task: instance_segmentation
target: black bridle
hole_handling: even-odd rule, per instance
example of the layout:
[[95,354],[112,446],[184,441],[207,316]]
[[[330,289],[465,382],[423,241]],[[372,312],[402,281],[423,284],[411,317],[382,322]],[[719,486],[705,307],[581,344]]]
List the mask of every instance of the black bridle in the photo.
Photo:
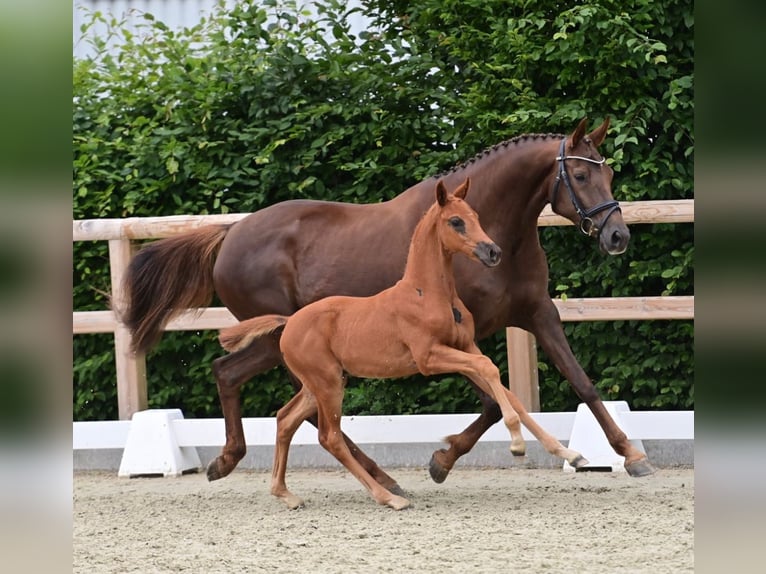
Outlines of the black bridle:
[[[580,219],[579,228],[582,233],[588,236],[593,236],[600,237],[603,227],[614,212],[621,209],[617,200],[606,201],[588,210],[584,208],[576,196],[570,182],[565,166],[566,159],[574,159],[586,161],[602,166],[606,159],[596,160],[580,156],[566,156],[565,151],[566,137],[561,142],[558,157],[555,158],[559,163],[559,171],[554,183],[551,200],[551,208],[555,205],[556,200],[559,188],[559,183],[563,180],[568,192],[573,205]],[[591,217],[605,210],[609,210],[603,219],[601,227],[597,226]]]

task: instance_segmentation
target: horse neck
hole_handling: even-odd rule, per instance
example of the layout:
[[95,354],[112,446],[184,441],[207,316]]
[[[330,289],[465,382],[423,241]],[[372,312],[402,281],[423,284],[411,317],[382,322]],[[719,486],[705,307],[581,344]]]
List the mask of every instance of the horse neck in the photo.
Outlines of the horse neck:
[[472,182],[469,201],[479,215],[483,227],[495,241],[502,241],[502,235],[516,237],[534,230],[536,235],[538,216],[547,203],[554,176],[557,147],[563,136],[554,134],[531,134],[518,137],[496,145],[449,172],[447,186],[455,186],[469,176]]
[[402,281],[415,284],[419,289],[426,289],[430,292],[440,292],[450,299],[455,292],[455,285],[452,261],[453,255],[444,249],[437,233],[438,213],[438,208],[434,205],[423,217],[415,229],[410,245],[405,270]]

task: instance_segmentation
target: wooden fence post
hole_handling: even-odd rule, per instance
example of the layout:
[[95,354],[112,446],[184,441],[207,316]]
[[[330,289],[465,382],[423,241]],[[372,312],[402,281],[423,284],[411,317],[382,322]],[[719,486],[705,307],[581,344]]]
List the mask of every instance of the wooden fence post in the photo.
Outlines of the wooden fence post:
[[[146,409],[148,405],[145,354],[134,355],[130,350],[130,344],[131,338],[129,330],[120,323],[115,326],[114,335],[119,420],[130,420],[135,412]],[[122,300],[121,288],[123,275],[130,261],[132,254],[131,242],[127,239],[109,240],[109,252],[112,296],[113,302],[118,303]]]
[[509,388],[519,399],[529,412],[540,412],[540,405],[536,344],[534,336],[525,330],[509,326],[506,330],[508,365]]

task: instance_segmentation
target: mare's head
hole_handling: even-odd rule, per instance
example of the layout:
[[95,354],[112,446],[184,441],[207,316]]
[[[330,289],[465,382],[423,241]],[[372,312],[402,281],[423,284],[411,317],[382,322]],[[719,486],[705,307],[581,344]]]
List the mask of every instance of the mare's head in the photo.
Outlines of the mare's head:
[[452,194],[447,191],[442,180],[438,181],[436,187],[436,201],[438,205],[437,224],[437,232],[444,249],[450,253],[462,253],[474,260],[479,261],[488,267],[495,267],[500,261],[502,251],[487,235],[481,226],[477,214],[464,199],[470,186],[470,179],[467,178]]
[[618,202],[613,198],[611,187],[613,169],[605,163],[605,158],[598,153],[597,149],[604,141],[609,123],[608,118],[597,128],[586,135],[587,117],[579,123],[572,136],[562,139],[557,157],[557,174],[549,198],[553,211],[572,221],[584,234],[598,239],[600,250],[611,255],[621,254],[626,250],[630,237],[630,233],[623,219]]

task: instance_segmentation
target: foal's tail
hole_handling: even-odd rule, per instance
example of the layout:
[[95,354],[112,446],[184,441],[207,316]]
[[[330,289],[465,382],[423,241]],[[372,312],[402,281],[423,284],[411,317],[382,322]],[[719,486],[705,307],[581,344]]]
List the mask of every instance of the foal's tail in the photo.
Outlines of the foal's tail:
[[122,302],[112,302],[119,319],[130,329],[132,337],[131,347],[134,352],[145,352],[158,341],[167,322],[180,313],[190,308],[204,307],[210,304],[214,293],[213,266],[221,244],[232,225],[210,225],[176,236],[163,239],[147,244],[132,259],[126,271],[122,284]]
[[231,327],[222,329],[219,334],[219,341],[224,349],[230,352],[234,352],[244,348],[257,338],[272,333],[287,323],[289,317],[280,315],[270,314],[256,317],[243,321]]

